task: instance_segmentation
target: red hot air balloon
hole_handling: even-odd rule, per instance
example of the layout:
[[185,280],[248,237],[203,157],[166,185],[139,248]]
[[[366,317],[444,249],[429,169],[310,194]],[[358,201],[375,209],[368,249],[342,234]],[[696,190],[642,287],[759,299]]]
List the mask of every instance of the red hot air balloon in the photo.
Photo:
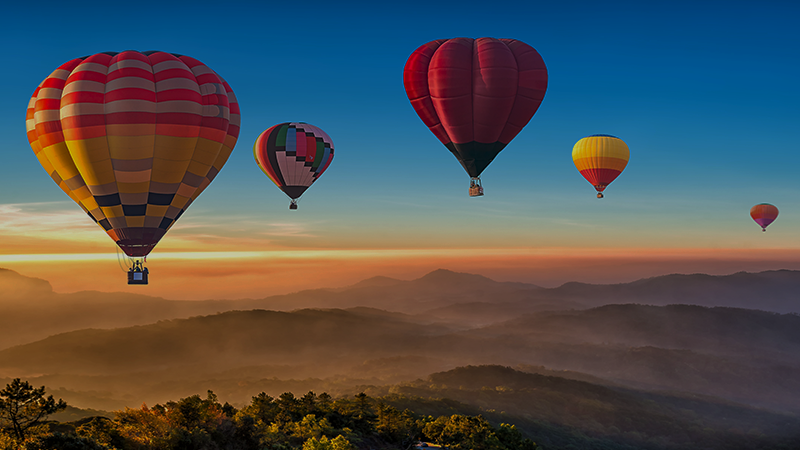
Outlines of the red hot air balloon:
[[766,231],[766,227],[772,223],[778,217],[778,209],[774,205],[766,203],[761,203],[752,207],[750,211],[750,215],[757,224],[762,227],[762,231]]
[[404,83],[407,95],[416,112],[433,133],[455,156],[471,177],[470,196],[482,195],[483,191],[480,185],[480,174],[506,145],[518,134],[534,115],[544,97],[547,86],[547,71],[544,61],[534,48],[518,40],[486,38],[454,38],[433,41],[421,46],[409,57],[404,70]]

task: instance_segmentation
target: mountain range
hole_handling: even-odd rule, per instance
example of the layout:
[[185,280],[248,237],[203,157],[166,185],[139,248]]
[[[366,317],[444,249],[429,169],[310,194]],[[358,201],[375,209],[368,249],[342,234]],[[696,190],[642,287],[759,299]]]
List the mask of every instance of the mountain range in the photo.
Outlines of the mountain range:
[[[312,290],[260,299],[205,301],[175,301],[142,295],[92,292],[55,293],[47,282],[0,269],[0,383],[20,376],[77,406],[105,411],[155,403],[212,390],[231,404],[246,404],[254,394],[316,391],[345,396],[363,390],[384,395],[446,396],[490,411],[492,407],[481,390],[520,390],[509,379],[521,376],[493,369],[489,372],[505,381],[487,381],[481,370],[471,370],[449,381],[439,375],[463,367],[513,367],[519,372],[560,380],[561,386],[583,386],[580,401],[558,393],[558,401],[589,402],[600,387],[615,396],[633,395],[673,411],[696,409],[712,416],[727,408],[766,408],[778,415],[768,420],[800,414],[800,314],[800,272],[786,270],[723,276],[670,275],[614,285],[567,284],[551,289],[523,283],[497,282],[481,276],[438,270],[410,282],[378,276],[345,288]],[[539,407],[515,410],[516,417],[549,417]],[[560,426],[580,426],[561,413]],[[603,422],[603,429],[623,429],[617,424]]]
[[524,283],[498,282],[479,275],[457,273],[441,269],[414,280],[406,281],[383,277],[371,278],[346,288],[309,290],[257,299],[189,301],[177,301],[143,295],[87,291],[65,294],[55,293],[47,281],[23,276],[7,269],[0,269],[0,330],[0,349],[41,339],[57,333],[85,328],[112,328],[149,324],[157,321],[237,310],[263,309],[277,311],[289,311],[305,308],[352,308],[361,306],[414,315],[420,323],[446,322],[457,326],[472,328],[513,319],[529,313],[550,310],[584,309],[603,305],[636,303],[653,305],[690,304],[705,306],[725,306],[783,313],[800,313],[800,271],[781,270],[756,273],[738,273],[726,276],[694,275],[670,275],[640,280],[630,283],[607,285],[569,283],[550,289]]

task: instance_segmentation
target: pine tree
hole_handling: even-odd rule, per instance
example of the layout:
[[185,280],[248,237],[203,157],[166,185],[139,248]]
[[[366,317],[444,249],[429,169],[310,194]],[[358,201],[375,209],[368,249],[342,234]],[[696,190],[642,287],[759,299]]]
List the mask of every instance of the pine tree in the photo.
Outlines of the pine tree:
[[67,404],[60,398],[57,402],[52,395],[45,397],[45,387],[35,388],[28,383],[16,378],[2,390],[0,390],[0,426],[7,430],[11,430],[13,437],[20,442],[24,441],[28,430],[43,422],[49,414],[53,414],[66,408]]

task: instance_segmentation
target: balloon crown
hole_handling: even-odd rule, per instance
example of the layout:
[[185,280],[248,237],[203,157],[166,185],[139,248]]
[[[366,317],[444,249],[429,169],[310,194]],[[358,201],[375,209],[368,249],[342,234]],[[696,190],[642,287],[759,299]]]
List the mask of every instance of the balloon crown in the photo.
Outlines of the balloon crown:
[[[160,53],[163,51],[157,50],[151,50],[143,52],[138,52],[144,55],[149,56],[155,53]],[[117,55],[122,52],[114,52],[109,51],[105,52],[101,52],[97,54],[105,54],[112,57]],[[169,53],[176,57],[180,57],[185,55],[174,53]],[[93,55],[86,55],[79,59],[85,59]],[[139,51],[130,49],[128,51],[133,51],[137,52]]]

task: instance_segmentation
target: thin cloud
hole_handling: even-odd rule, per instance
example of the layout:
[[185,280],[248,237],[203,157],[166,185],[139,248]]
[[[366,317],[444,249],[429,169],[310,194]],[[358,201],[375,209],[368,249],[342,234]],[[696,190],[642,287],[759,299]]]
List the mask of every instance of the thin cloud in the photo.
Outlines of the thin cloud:
[[579,227],[588,228],[600,228],[595,224],[582,222],[578,222],[561,219],[555,219],[551,222],[562,225]]
[[302,223],[268,223],[260,222],[249,217],[239,219],[227,217],[224,222],[218,221],[212,217],[194,218],[190,224],[177,223],[171,232],[174,237],[183,241],[197,241],[213,243],[218,243],[250,242],[257,241],[262,245],[270,243],[270,239],[259,238],[262,236],[268,238],[317,238],[321,235],[311,232],[312,228],[320,226],[322,222],[308,224]]
[[290,237],[304,237],[315,238],[319,236],[310,232],[305,224],[291,223],[270,223],[265,225],[272,228],[261,232],[259,234],[267,236]]
[[[16,236],[37,237],[56,240],[65,240],[97,241],[99,228],[87,215],[68,202],[44,202],[40,203],[28,203],[0,204],[0,236]],[[102,238],[103,232],[98,235]]]

